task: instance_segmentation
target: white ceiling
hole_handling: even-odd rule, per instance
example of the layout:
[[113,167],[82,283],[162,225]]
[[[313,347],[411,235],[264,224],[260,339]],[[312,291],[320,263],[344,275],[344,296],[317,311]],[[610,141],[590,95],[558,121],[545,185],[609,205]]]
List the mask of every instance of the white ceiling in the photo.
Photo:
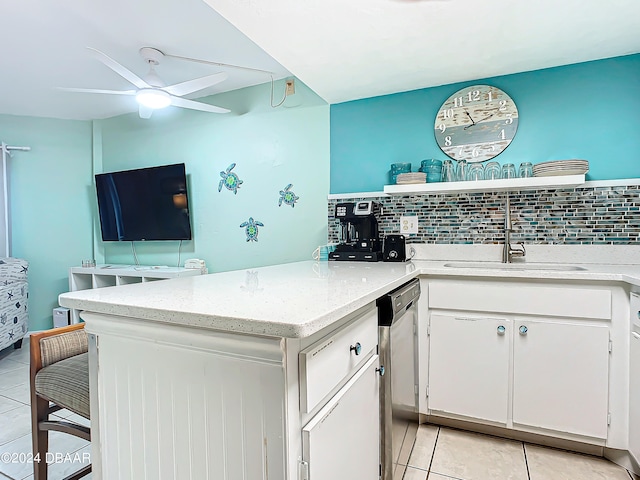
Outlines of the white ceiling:
[[329,103],[333,103],[458,82],[640,52],[640,0],[301,0],[204,0]]
[[[127,82],[87,53],[87,45],[101,50],[142,77],[148,70],[137,51],[143,46],[152,46],[167,53],[273,71],[278,79],[294,74],[329,103],[339,102],[469,80],[640,52],[640,0],[483,0],[240,0],[22,0],[2,2],[0,38],[0,57],[3,61],[0,82],[0,113],[75,119],[104,118],[136,110],[134,98],[83,94],[55,90],[58,86],[124,90],[132,88]],[[266,82],[269,75],[192,63],[166,58],[156,71],[169,84],[225,70],[230,79],[201,93],[208,95]]]
[[[90,55],[86,47],[96,47],[141,77],[149,71],[138,51],[142,46],[152,46],[166,53],[255,68],[275,72],[275,78],[287,77],[291,74],[201,0],[8,0],[1,2],[0,55],[2,62],[0,77],[0,113],[73,119],[92,119],[109,117],[138,110],[134,97],[75,93],[60,91],[55,87],[73,87],[122,90],[133,89],[132,85]],[[212,94],[267,82],[270,75],[193,63],[165,57],[155,71],[168,85],[221,71],[230,74],[227,80],[201,93]]]

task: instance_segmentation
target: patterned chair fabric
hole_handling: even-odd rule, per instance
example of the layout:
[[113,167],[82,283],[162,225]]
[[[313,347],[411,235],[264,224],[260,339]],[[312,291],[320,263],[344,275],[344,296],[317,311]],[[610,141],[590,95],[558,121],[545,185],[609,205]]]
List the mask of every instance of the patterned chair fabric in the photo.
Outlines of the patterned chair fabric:
[[21,340],[27,332],[28,326],[28,287],[27,276],[29,263],[21,258],[0,258],[0,350],[5,348]]
[[85,330],[81,329],[40,339],[41,356],[42,362],[42,367],[46,367],[64,359],[88,352],[88,338]]
[[[30,348],[30,389],[33,455],[42,458],[48,455],[49,441],[49,431],[55,431],[72,435],[90,441],[91,437],[90,428],[68,419],[58,419],[51,415],[61,408],[65,408],[90,420],[89,378],[88,357],[88,340],[83,323],[63,327],[32,333],[29,338]],[[48,480],[48,463],[43,462],[33,462],[34,480]],[[79,470],[64,478],[68,480],[78,480],[91,472],[92,465],[84,465]]]
[[82,353],[56,362],[43,368],[35,376],[35,388],[38,395],[58,405],[89,419],[90,415],[89,388],[88,359],[88,353]]

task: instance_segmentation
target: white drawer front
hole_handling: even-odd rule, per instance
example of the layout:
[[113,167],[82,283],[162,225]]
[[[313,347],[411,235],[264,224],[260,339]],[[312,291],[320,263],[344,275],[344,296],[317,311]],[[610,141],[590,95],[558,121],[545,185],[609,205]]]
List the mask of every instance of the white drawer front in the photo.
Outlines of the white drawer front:
[[[310,412],[335,388],[344,380],[354,373],[369,358],[372,351],[378,344],[378,327],[377,308],[373,308],[360,318],[325,337],[299,353],[300,376],[300,407],[302,412]],[[356,354],[355,346],[360,343],[360,353]]]
[[379,376],[376,371],[379,365],[379,358],[374,355],[327,403],[302,430],[303,457],[309,466],[309,476],[309,480],[328,480],[351,479],[374,480],[379,478],[380,450],[380,429],[378,420],[379,410]]
[[565,317],[601,319],[606,320],[611,319],[612,310],[610,290],[582,287],[573,288],[561,286],[535,286],[518,283],[484,283],[435,281],[429,283],[429,309],[446,309],[538,315]]

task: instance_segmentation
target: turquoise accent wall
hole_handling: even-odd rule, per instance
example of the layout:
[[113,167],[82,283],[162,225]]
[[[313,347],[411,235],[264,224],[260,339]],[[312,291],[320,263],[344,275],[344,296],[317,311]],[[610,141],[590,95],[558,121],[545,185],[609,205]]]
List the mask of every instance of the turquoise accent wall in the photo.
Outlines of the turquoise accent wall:
[[[229,108],[235,112],[249,112],[239,115],[220,115],[177,109],[156,112],[151,120],[143,120],[132,114],[100,121],[102,148],[102,167],[105,172],[184,162],[186,167],[193,235],[193,240],[183,242],[180,263],[189,258],[205,259],[210,272],[214,272],[310,259],[312,251],[327,240],[326,200],[329,189],[329,106],[300,82],[296,82],[296,94],[288,99],[282,107],[272,109],[269,104],[270,84],[265,84],[211,97],[212,103]],[[179,241],[169,242],[134,242],[140,264],[176,266],[178,262]],[[107,263],[134,264],[131,242],[103,242],[97,241],[97,252],[103,252]],[[220,173],[233,163],[237,164],[233,170],[243,182],[236,194],[223,187],[219,193]],[[247,241],[244,229],[239,226],[251,217],[265,225],[259,229],[258,241]],[[294,207],[286,205],[278,206],[279,192],[291,183],[294,194],[300,197]],[[283,92],[284,82],[277,82],[275,92]]]
[[[52,327],[52,313],[60,293],[68,291],[68,267],[80,265],[82,259],[96,258],[98,262],[134,264],[130,243],[105,243],[100,239],[93,173],[182,162],[187,166],[194,240],[182,244],[181,265],[188,258],[205,258],[211,272],[295,261],[310,258],[311,252],[327,239],[326,198],[329,188],[329,106],[300,82],[296,82],[296,94],[275,110],[269,106],[269,83],[216,96],[214,102],[233,109],[239,115],[216,115],[171,108],[155,114],[151,120],[142,120],[135,114],[91,122],[0,115],[0,140],[12,145],[30,146],[32,151],[16,153],[11,161],[10,186],[13,255],[29,260],[30,306],[29,330],[40,330]],[[178,260],[178,242],[135,242],[140,263],[150,265],[176,265]],[[225,189],[218,194],[219,172],[236,162],[235,170],[244,182],[236,195]],[[265,224],[260,230],[258,242],[248,242],[240,224],[251,216]],[[294,208],[285,205],[278,207],[279,192],[289,184],[300,198]],[[282,92],[285,84],[277,81],[276,92]]]
[[[129,264],[134,262],[130,244],[103,243],[99,240],[93,173],[181,162],[187,165],[194,240],[183,244],[181,258],[204,258],[212,272],[307,259],[316,245],[327,242],[327,192],[337,193],[381,191],[391,162],[410,161],[416,165],[424,158],[443,158],[433,135],[434,117],[443,100],[460,88],[476,83],[489,83],[504,89],[518,104],[521,124],[513,143],[496,159],[501,162],[542,161],[565,158],[586,158],[592,163],[588,179],[639,178],[640,54],[593,62],[455,84],[329,106],[300,82],[296,82],[296,94],[275,110],[269,106],[269,84],[215,96],[215,102],[244,115],[216,115],[171,108],[155,114],[151,120],[141,120],[134,114],[92,122],[0,115],[0,139],[12,145],[30,145],[33,151],[15,154],[10,175],[13,255],[30,260],[30,331],[51,327],[51,311],[57,304],[57,295],[68,290],[68,268],[86,258]],[[136,247],[141,264],[174,265],[178,263],[178,242],[137,242]],[[237,195],[225,190],[218,192],[219,173],[232,163],[243,182]],[[264,223],[257,242],[248,242],[240,224],[251,217]],[[290,183],[300,199],[294,208],[277,205],[280,190]],[[276,92],[283,92],[283,82],[278,82]]]
[[10,208],[12,223],[12,256],[29,260],[29,330],[46,329],[52,327],[52,309],[58,306],[57,298],[59,294],[68,291],[68,267],[80,264],[82,259],[92,257],[92,235],[91,226],[94,198],[91,182],[91,122],[0,115],[0,139],[10,145],[32,147],[30,152],[16,152],[9,161]]
[[637,155],[640,150],[640,54],[465,82],[332,105],[330,138],[331,152],[331,193],[381,191],[387,182],[390,163],[411,162],[415,172],[424,158],[447,159],[435,142],[434,129],[435,116],[444,100],[459,89],[476,84],[496,85],[510,95],[518,107],[520,125],[515,138],[508,148],[494,160],[503,163],[537,162],[575,158],[589,160],[591,168],[586,180],[599,180],[640,177],[640,162]]

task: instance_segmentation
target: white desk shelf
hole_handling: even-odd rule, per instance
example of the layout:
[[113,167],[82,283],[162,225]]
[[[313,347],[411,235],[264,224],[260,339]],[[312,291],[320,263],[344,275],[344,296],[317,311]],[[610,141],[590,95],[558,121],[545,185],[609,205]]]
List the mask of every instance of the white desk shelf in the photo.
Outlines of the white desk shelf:
[[569,175],[542,177],[520,178],[489,180],[448,182],[396,185],[388,185],[384,186],[384,193],[392,195],[425,194],[445,193],[468,192],[483,192],[531,190],[547,188],[569,188],[581,185],[585,183],[585,174],[579,175]]
[[[99,265],[95,267],[71,267],[69,270],[69,290],[74,291],[140,283],[189,276],[201,275],[200,269],[188,269],[180,267],[161,267],[126,265],[113,265]],[[79,310],[71,310],[71,323],[79,323]]]

